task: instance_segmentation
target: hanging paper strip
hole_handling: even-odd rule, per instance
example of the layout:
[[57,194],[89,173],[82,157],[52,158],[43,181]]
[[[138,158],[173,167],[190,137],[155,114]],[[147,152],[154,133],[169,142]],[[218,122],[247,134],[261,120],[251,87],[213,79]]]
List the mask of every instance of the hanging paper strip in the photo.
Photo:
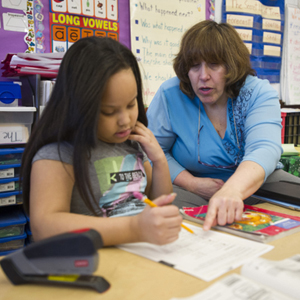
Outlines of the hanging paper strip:
[[36,49],[36,53],[44,53],[45,51],[45,46],[44,41],[45,43],[45,37],[43,32],[45,28],[43,23],[44,19],[43,10],[44,6],[42,2],[42,0],[34,0],[34,11],[35,31]]
[[28,49],[24,52],[29,53],[34,53],[35,51],[35,36],[34,23],[33,4],[33,0],[28,0],[27,3],[27,7],[26,12],[28,27],[28,31],[24,38],[25,43],[28,45]]

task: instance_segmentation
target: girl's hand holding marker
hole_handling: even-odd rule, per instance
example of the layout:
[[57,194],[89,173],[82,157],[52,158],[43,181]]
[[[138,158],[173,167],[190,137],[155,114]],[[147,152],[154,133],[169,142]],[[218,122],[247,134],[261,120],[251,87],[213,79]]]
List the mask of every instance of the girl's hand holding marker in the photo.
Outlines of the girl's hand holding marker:
[[[150,206],[153,207],[157,207],[157,205],[149,199],[142,195],[141,193],[137,192],[133,192],[133,195],[138,199],[144,202]],[[181,224],[181,227],[194,234],[194,232],[189,228],[183,224]]]

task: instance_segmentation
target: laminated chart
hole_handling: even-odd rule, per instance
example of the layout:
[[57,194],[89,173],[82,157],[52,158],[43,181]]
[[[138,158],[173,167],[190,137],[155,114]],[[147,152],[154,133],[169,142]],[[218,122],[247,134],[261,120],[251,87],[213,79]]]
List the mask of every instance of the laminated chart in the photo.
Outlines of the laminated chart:
[[223,0],[222,5],[222,21],[233,25],[249,50],[252,68],[256,71],[259,78],[268,80],[272,83],[280,83],[280,78],[281,60],[283,41],[284,15],[284,1],[276,0],[271,1],[265,0]]
[[74,43],[81,38],[90,36],[109,37],[116,40],[119,40],[119,9],[118,0],[50,0],[50,13],[49,17],[50,23],[50,40],[51,52],[65,52]]

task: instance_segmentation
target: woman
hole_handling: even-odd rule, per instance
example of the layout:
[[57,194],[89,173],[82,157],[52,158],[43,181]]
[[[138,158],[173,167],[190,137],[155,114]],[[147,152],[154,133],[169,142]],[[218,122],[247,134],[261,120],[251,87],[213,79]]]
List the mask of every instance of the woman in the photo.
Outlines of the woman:
[[[151,103],[147,112],[149,127],[156,137],[167,157],[174,190],[177,194],[174,204],[178,206],[198,206],[209,203],[209,207],[203,229],[207,230],[216,224],[223,225],[241,219],[243,210],[243,201],[255,193],[265,181],[276,181],[283,176],[291,181],[300,179],[281,170],[274,172],[282,152],[281,143],[281,120],[278,94],[267,80],[262,80],[255,77],[255,72],[251,67],[248,50],[234,28],[228,24],[219,24],[213,21],[207,20],[195,25],[184,34],[179,52],[174,61],[174,69],[177,76],[163,83]],[[254,204],[252,199],[247,199],[245,203]]]

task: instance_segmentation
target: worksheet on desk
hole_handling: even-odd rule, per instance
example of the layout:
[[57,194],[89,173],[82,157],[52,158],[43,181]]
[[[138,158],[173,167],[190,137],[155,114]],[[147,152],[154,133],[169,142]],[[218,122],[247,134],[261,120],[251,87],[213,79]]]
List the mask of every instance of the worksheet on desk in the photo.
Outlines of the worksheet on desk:
[[194,234],[182,229],[179,236],[179,239],[172,243],[161,246],[148,243],[135,243],[118,245],[118,248],[169,266],[175,269],[186,273],[192,275],[205,281],[210,281],[222,275],[227,272],[244,264],[248,259],[252,259],[272,250],[275,246],[260,243],[231,235],[214,231],[203,231],[202,228],[190,224],[186,224],[189,228],[193,230]]

